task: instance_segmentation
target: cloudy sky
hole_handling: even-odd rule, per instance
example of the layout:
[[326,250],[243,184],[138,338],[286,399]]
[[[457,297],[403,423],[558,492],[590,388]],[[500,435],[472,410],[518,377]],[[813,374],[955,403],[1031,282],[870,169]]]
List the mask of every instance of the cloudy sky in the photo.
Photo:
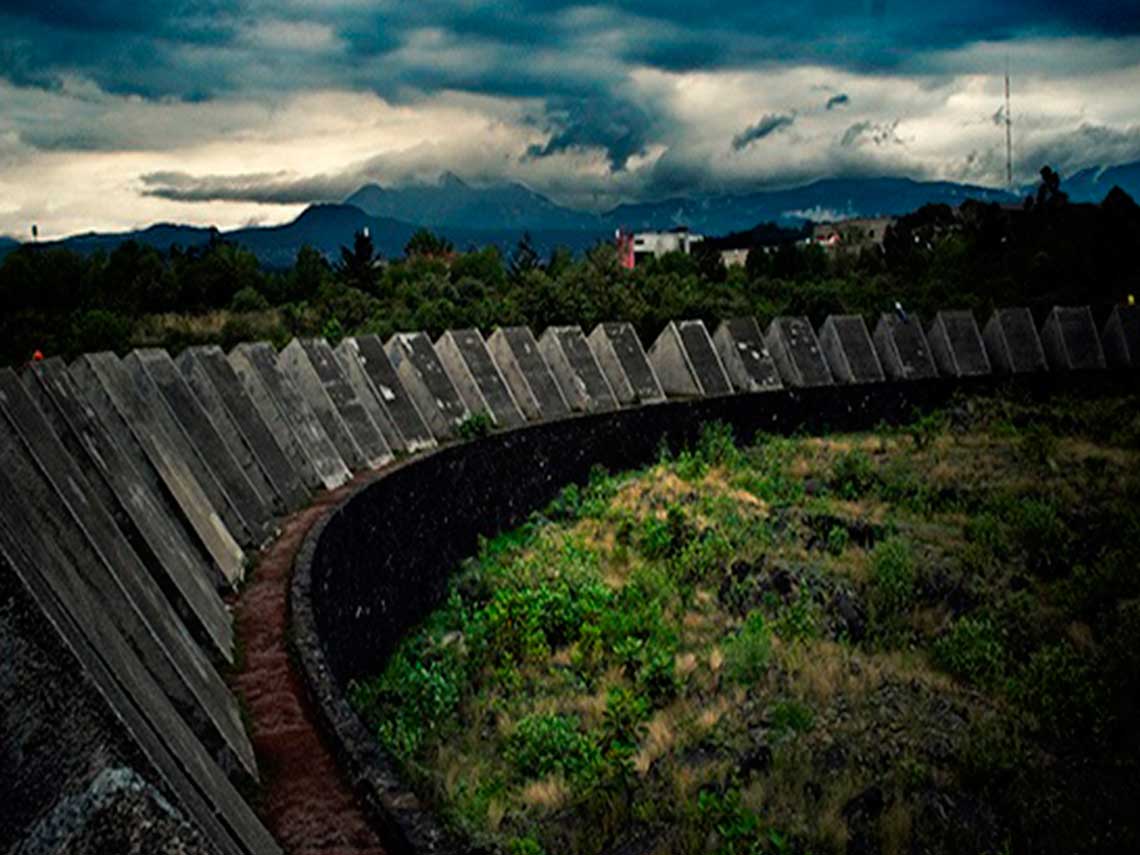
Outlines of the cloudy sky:
[[663,0],[592,4],[448,0],[0,0],[0,233],[24,237],[35,222],[44,236],[133,227],[161,220],[231,227],[288,220],[311,201],[341,199],[365,182],[430,181],[447,169],[476,184],[512,178],[569,205],[600,209],[622,202],[701,192],[787,186],[827,176],[897,175],[1004,184],[1003,77],[1007,61],[1013,76],[1016,178],[1029,181],[1044,162],[1065,171],[1140,159],[1140,3],[1105,0],[969,0],[905,3],[894,0],[753,0],[713,5]]

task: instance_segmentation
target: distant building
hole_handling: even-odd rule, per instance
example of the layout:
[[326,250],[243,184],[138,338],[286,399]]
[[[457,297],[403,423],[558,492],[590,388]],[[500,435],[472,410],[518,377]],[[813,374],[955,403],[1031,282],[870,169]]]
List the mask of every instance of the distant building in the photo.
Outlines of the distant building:
[[724,249],[720,253],[721,260],[725,267],[742,266],[746,266],[750,250],[749,248]]
[[704,236],[691,233],[687,227],[682,226],[668,231],[656,231],[635,233],[633,237],[633,248],[636,261],[642,261],[651,257],[658,258],[670,252],[681,252],[687,255],[690,254],[694,245],[703,241]]
[[895,222],[894,218],[887,217],[877,218],[855,218],[829,223],[816,224],[813,228],[811,242],[830,250],[856,251],[867,248],[882,246],[887,228]]

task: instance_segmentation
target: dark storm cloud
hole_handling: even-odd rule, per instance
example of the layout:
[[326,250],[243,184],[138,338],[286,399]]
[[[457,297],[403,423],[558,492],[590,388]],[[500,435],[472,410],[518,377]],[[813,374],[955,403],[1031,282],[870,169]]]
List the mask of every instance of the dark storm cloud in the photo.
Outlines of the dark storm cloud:
[[741,151],[750,145],[792,125],[796,118],[791,115],[783,115],[771,114],[764,116],[755,124],[748,127],[733,138],[731,145],[734,150]]
[[826,109],[831,110],[837,107],[844,106],[850,102],[850,98],[847,94],[841,93],[830,97],[826,103]]
[[883,122],[863,121],[853,124],[846,129],[840,140],[840,145],[844,147],[851,147],[868,143],[877,146],[884,146],[890,144],[902,145],[903,141],[897,136],[898,119],[891,122]]
[[305,204],[322,201],[339,201],[359,187],[362,182],[361,176],[354,172],[331,176],[319,176],[299,178],[288,173],[256,173],[240,175],[196,176],[181,172],[154,172],[139,177],[144,187],[141,195],[181,202],[255,202],[265,204]]
[[[318,88],[372,90],[391,102],[410,103],[446,90],[538,100],[546,106],[538,122],[550,132],[548,142],[529,151],[534,159],[581,147],[601,147],[615,170],[667,134],[669,120],[624,88],[632,69],[646,67],[670,71],[750,69],[811,62],[848,71],[949,75],[936,57],[941,52],[980,42],[1053,35],[1127,36],[1140,33],[1140,4],[1093,0],[1077,4],[1052,0],[1015,0],[1006,4],[971,0],[956,4],[902,4],[895,0],[818,0],[809,7],[770,0],[718,4],[714,14],[695,14],[691,2],[653,0],[589,5],[577,0],[524,0],[510,4],[451,0],[369,3],[335,0],[312,4],[297,0],[151,0],[55,0],[51,2],[0,0],[0,79],[50,89],[68,77],[87,78],[109,93],[138,95],[153,100],[267,99]],[[43,147],[114,147],[113,131],[51,133],[41,129],[31,144]],[[327,43],[308,47],[274,40],[263,28],[272,22],[317,28],[330,36]],[[775,116],[776,126],[755,125],[732,140],[737,151],[790,124],[790,116]],[[850,131],[844,145],[877,139],[873,131]],[[848,103],[843,93],[826,102],[828,111]]]

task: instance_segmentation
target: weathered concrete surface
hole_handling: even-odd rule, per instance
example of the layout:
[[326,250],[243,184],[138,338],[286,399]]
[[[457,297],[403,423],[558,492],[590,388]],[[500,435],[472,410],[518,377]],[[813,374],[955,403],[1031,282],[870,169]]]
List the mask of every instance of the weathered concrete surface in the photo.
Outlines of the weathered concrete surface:
[[247,397],[291,466],[307,492],[325,489],[325,482],[314,461],[310,452],[264,381],[260,371],[247,354],[235,351],[225,357],[227,364]]
[[598,364],[579,326],[555,326],[546,329],[538,341],[539,349],[567,402],[572,410],[583,412],[605,412],[617,409],[618,404],[610,385]]
[[166,352],[159,349],[134,350],[123,362],[134,375],[137,382],[157,387],[165,401],[173,422],[182,428],[190,445],[214,477],[254,537],[254,543],[258,544],[273,536],[275,528],[271,504],[258,493],[235,460],[214,424]]
[[[36,572],[20,554],[21,575],[16,573],[8,556],[14,541],[0,521],[0,648],[5,654],[0,673],[0,757],[4,758],[4,774],[0,778],[0,850],[15,855],[34,855],[75,850],[72,840],[83,839],[85,828],[98,821],[98,801],[106,806],[112,793],[103,784],[107,777],[129,775],[161,781],[150,764],[142,757],[104,697],[70,649],[55,619],[64,611],[62,602],[49,603],[51,612],[38,604],[34,592],[55,596],[38,586],[30,590],[23,578]],[[171,794],[165,794],[170,804],[171,821],[178,828],[130,825],[119,829],[124,836],[147,837],[153,851],[178,851],[213,855],[218,851],[190,826]],[[124,845],[104,847],[101,852],[130,853],[141,850]],[[62,629],[78,635],[73,622]]]
[[96,501],[106,508],[137,555],[196,640],[213,657],[228,664],[233,662],[233,628],[229,613],[211,583],[212,571],[199,551],[125,453],[74,388],[61,360],[55,358],[28,366],[21,379],[59,439],[88,482]]
[[279,513],[300,508],[308,501],[308,491],[262,418],[219,347],[188,347],[175,361],[177,366],[220,432],[232,455],[255,486],[264,494],[272,497],[274,511]]
[[714,344],[735,390],[744,393],[776,390],[784,387],[776,365],[763,341],[763,334],[757,321],[751,316],[726,320],[720,323],[713,337]]
[[1041,329],[1041,341],[1051,368],[1057,371],[1096,371],[1106,369],[1106,361],[1090,308],[1086,306],[1076,307],[1064,307],[1056,306],[1050,312]]
[[541,421],[566,417],[570,412],[569,406],[543,357],[531,330],[525,326],[497,328],[487,340],[487,347],[501,373],[509,386],[520,408],[530,421]]
[[[64,807],[106,770],[130,766],[157,787],[182,816],[194,823],[215,852],[237,855],[275,855],[278,847],[112,625],[105,610],[56,543],[32,543],[0,521],[0,645],[9,656],[0,672],[1,755],[5,757],[5,773],[0,779],[0,826],[15,839],[27,839],[48,812]],[[0,507],[23,502],[5,473],[0,472]]]
[[833,379],[815,333],[809,321],[803,317],[777,317],[771,321],[765,333],[764,341],[786,385],[796,387],[810,387],[832,385]]
[[358,471],[369,466],[368,456],[360,446],[328,392],[320,375],[313,364],[308,351],[299,339],[294,339],[277,356],[278,367],[309,405],[327,436],[350,471]]
[[946,376],[957,377],[984,376],[991,373],[990,362],[972,312],[965,310],[943,310],[936,314],[927,331],[927,340],[939,371]]
[[690,364],[697,377],[705,397],[732,394],[732,385],[703,321],[697,320],[685,320],[678,323],[677,328]]
[[665,393],[671,397],[703,397],[703,389],[685,351],[679,331],[675,322],[670,321],[652,344],[648,353],[648,359]]
[[1120,368],[1140,368],[1140,306],[1133,306],[1116,305],[1113,310],[1103,330],[1102,343],[1108,365]]
[[935,364],[918,315],[909,315],[904,319],[895,314],[883,313],[880,317],[873,335],[875,346],[885,373],[891,380],[908,380],[931,379],[938,376],[938,370]]
[[619,404],[626,406],[664,402],[666,396],[652,367],[634,327],[629,322],[606,322],[597,324],[588,337],[588,343]]
[[[133,386],[133,393],[147,408],[148,418],[139,424],[139,430],[150,433],[152,441],[161,445],[173,456],[178,457],[191,473],[235,540],[247,547],[260,545],[263,539],[258,535],[256,525],[247,520],[239,507],[225,489],[199,450],[189,438],[182,423],[174,417],[161,392],[133,355],[129,355],[125,360],[119,361],[112,356],[107,362],[114,365],[114,369],[108,372],[105,379],[112,384],[124,383]],[[120,393],[127,395],[133,394],[130,390],[123,388]]]
[[[178,457],[169,453],[163,445],[154,440],[152,431],[141,430],[149,418],[150,406],[138,396],[124,391],[134,389],[130,379],[113,355],[86,355],[76,360],[68,370],[72,381],[107,429],[120,443],[137,468],[156,490],[169,497],[177,515],[210,558],[221,582],[229,587],[236,587],[244,576],[244,555],[191,472]],[[105,378],[117,373],[121,375],[118,383],[105,382]]]
[[412,453],[436,446],[437,442],[414,401],[402,384],[379,338],[375,334],[343,339],[335,351],[350,381],[354,386],[392,449]]
[[1008,374],[1032,373],[1048,370],[1045,355],[1030,311],[1026,308],[996,309],[983,329],[983,339],[994,373]]
[[291,434],[294,440],[292,447],[295,453],[303,454],[317,474],[320,486],[332,490],[351,479],[351,473],[308,403],[279,368],[273,347],[264,342],[237,345],[229,355],[229,361],[250,394],[263,400],[263,417],[271,406],[278,417],[268,423],[280,425],[279,437]]
[[89,585],[89,591],[195,733],[229,772],[249,780],[257,780],[257,770],[251,747],[243,729],[237,705],[207,658],[190,636],[102,506],[94,498],[89,487],[14,374],[7,369],[0,372],[0,466],[10,488],[8,495],[21,501],[0,501],[0,513],[11,531],[24,533],[23,541],[43,572],[64,572],[58,565],[62,560]]
[[445,369],[462,396],[470,411],[477,412],[483,408],[500,428],[512,428],[520,426],[526,421],[508,385],[492,359],[480,332],[474,328],[445,331],[435,343],[435,349]]
[[403,387],[415,402],[417,408],[434,435],[440,440],[455,438],[458,427],[468,416],[468,408],[443,366],[429,338],[424,333],[396,333],[385,343],[385,351]]
[[388,464],[393,458],[393,451],[366,404],[367,396],[361,396],[347,378],[343,368],[334,351],[324,338],[302,339],[301,344],[333,403],[366,458],[366,463],[373,468]]
[[863,318],[859,315],[831,315],[825,321],[820,332],[819,341],[834,379],[842,384],[881,382],[886,378]]

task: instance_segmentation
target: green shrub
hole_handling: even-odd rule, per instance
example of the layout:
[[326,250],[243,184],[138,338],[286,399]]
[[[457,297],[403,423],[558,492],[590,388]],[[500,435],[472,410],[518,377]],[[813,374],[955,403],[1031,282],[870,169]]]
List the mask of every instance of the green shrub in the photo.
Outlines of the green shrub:
[[1048,575],[1055,573],[1066,566],[1072,535],[1053,503],[1041,500],[1028,499],[1019,503],[1013,511],[1013,520],[1017,540],[1025,555],[1026,564],[1031,572]]
[[645,721],[650,709],[645,699],[624,687],[615,687],[608,692],[602,727],[606,762],[610,773],[619,777],[632,774],[632,759],[646,731]]
[[575,716],[534,714],[521,719],[507,741],[506,756],[518,775],[524,780],[539,779],[558,772],[575,783],[588,782],[597,776],[602,760],[601,751],[595,739],[580,730],[580,721]]
[[665,520],[652,515],[648,516],[643,523],[637,546],[642,555],[650,559],[662,559],[678,555],[697,533],[688,521],[684,511],[678,505],[669,505]]
[[947,634],[936,641],[933,647],[934,661],[942,668],[960,679],[985,688],[991,688],[997,685],[1005,671],[1006,654],[1001,635],[990,618],[968,616],[955,621]]
[[734,469],[740,464],[742,456],[736,444],[732,426],[726,423],[718,421],[707,423],[703,426],[697,447],[697,454],[708,466],[718,466]]
[[855,499],[863,495],[873,487],[876,481],[874,464],[866,453],[858,449],[853,449],[839,456],[833,464],[830,485],[843,499]]
[[230,304],[231,311],[239,313],[259,312],[269,309],[270,305],[266,297],[254,288],[248,286],[239,290],[233,297]]
[[761,613],[753,610],[747,617],[744,624],[737,635],[729,639],[725,646],[725,656],[727,672],[733,680],[745,684],[757,682],[766,674],[771,654],[771,631]]
[[819,620],[818,608],[807,585],[802,583],[795,600],[780,606],[774,630],[781,639],[790,640],[816,638]]
[[835,556],[839,556],[848,546],[850,537],[847,528],[841,525],[835,525],[830,528],[827,537],[827,549],[829,553]]
[[377,679],[350,685],[350,701],[367,723],[375,729],[381,742],[397,757],[406,760],[414,756],[430,733],[442,731],[450,726],[460,701],[464,675],[461,665],[455,655],[444,655],[432,661],[413,661],[402,648],[393,655],[381,676]]
[[1008,544],[1006,532],[998,516],[991,512],[984,512],[971,517],[964,526],[964,535],[968,543],[977,545],[996,558],[1004,558],[1008,552]]
[[546,855],[545,850],[541,844],[532,837],[526,837],[524,838],[516,838],[512,840],[508,848],[509,855]]
[[1069,644],[1061,642],[1043,647],[1034,653],[1014,683],[1013,692],[1015,697],[1025,709],[1034,715],[1043,730],[1058,737],[1067,738],[1089,733],[1096,727],[1100,703],[1100,688],[1096,682],[1096,676],[1089,662]]
[[806,732],[814,726],[814,713],[810,707],[798,701],[792,700],[786,700],[777,703],[772,707],[770,715],[773,728],[778,731]]
[[481,411],[469,414],[458,426],[458,434],[461,439],[466,441],[476,439],[487,435],[494,429],[494,422],[488,413]]
[[575,520],[579,518],[582,500],[581,489],[577,484],[571,483],[563,488],[558,495],[546,508],[544,514],[552,520],[560,522]]
[[897,616],[907,610],[913,603],[915,583],[915,564],[910,543],[904,538],[896,536],[882,541],[875,546],[871,556],[871,574],[874,586],[872,600],[879,614],[883,616]]

